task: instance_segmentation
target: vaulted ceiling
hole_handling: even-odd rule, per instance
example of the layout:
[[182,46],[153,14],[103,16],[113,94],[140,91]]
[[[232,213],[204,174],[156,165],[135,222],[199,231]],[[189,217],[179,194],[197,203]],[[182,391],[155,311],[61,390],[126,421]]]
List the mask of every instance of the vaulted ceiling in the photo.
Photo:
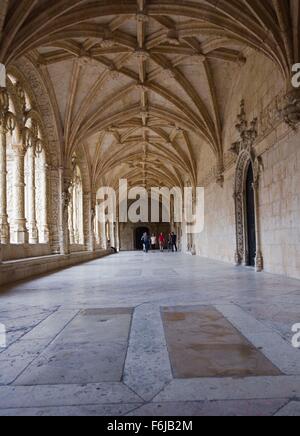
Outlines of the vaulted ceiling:
[[232,83],[241,66],[245,64],[249,49],[255,49],[275,63],[288,83],[291,65],[299,59],[299,0],[199,0],[189,1],[171,0],[111,0],[107,1],[73,0],[0,0],[0,27],[2,34],[0,49],[0,61],[8,66],[25,55],[39,71],[49,92],[63,142],[65,161],[69,161],[78,148],[84,148],[94,186],[106,182],[114,185],[120,177],[127,177],[131,184],[175,186],[188,182],[194,184],[197,178],[197,159],[199,147],[207,146],[221,164],[223,156],[222,131],[225,104]]

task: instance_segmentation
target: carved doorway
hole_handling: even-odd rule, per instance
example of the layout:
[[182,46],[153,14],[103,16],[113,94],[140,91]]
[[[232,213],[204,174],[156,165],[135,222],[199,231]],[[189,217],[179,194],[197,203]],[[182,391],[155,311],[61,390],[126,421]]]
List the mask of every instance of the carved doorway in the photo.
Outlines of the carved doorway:
[[256,140],[258,136],[257,127],[257,117],[252,120],[249,128],[245,110],[245,103],[242,99],[240,113],[237,118],[236,128],[239,134],[239,140],[232,144],[230,151],[237,157],[234,192],[236,223],[236,246],[235,259],[237,265],[243,264],[247,266],[256,266],[257,271],[262,271],[263,267],[263,259],[261,250],[260,231],[259,208],[259,179],[261,170],[263,167],[261,157],[257,156],[254,146]]
[[246,251],[247,253],[246,263],[248,266],[255,267],[256,261],[256,234],[255,211],[254,183],[254,176],[252,163],[250,162],[247,173],[246,182],[245,196],[246,214],[246,237],[248,246]]
[[258,203],[258,190],[259,168],[259,163],[257,158],[252,156],[248,151],[244,150],[239,156],[237,164],[235,182],[235,193],[236,231],[236,252],[235,257],[237,265],[243,264],[246,266],[256,267],[257,271],[263,270],[263,260],[260,248],[259,215],[257,207]]

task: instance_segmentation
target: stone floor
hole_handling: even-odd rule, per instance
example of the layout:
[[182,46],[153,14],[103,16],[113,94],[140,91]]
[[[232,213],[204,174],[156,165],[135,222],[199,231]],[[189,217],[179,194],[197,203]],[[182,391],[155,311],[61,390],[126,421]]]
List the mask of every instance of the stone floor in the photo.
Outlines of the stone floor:
[[300,281],[262,273],[257,275],[253,270],[180,254],[139,253],[123,253],[2,289],[0,293],[0,322],[7,327],[7,348],[0,349],[0,415],[128,415],[132,416],[223,415],[300,415],[300,351],[291,346],[291,327],[300,321]]

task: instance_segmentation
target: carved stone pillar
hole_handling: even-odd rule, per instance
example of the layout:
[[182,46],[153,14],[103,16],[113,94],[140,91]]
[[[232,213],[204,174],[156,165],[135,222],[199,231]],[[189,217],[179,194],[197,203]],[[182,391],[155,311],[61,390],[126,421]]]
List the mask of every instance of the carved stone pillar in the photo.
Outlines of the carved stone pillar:
[[260,229],[259,208],[259,177],[258,173],[255,177],[255,178],[253,186],[254,192],[255,211],[256,233],[256,268],[257,272],[259,272],[263,271],[263,258],[261,248]]
[[14,183],[14,228],[13,232],[14,236],[14,243],[19,244],[24,244],[28,243],[28,232],[26,227],[25,206],[25,193],[24,170],[25,154],[26,150],[23,144],[18,145],[13,145],[14,157],[15,164]]
[[95,209],[92,205],[92,193],[90,192],[85,192],[83,195],[83,199],[84,219],[84,229],[85,241],[86,249],[89,251],[95,251],[95,247],[94,226],[94,213]]
[[50,232],[48,224],[48,200],[47,202],[48,196],[48,166],[45,161],[45,158],[43,158],[42,168],[40,180],[41,180],[41,203],[42,201],[41,208],[41,232],[40,237],[41,243],[45,244],[49,243],[50,237]]
[[110,223],[110,246],[115,248],[115,224],[113,219]]
[[118,251],[119,253],[120,249],[120,233],[119,218],[117,218],[116,225],[115,224],[116,232],[116,248]]
[[70,198],[68,214],[68,222],[69,236],[69,240],[71,245],[75,244],[75,239],[74,220],[74,187],[70,188]]
[[96,200],[95,218],[94,222],[95,236],[97,246],[99,247],[101,242],[100,231],[99,212],[99,208]]
[[107,240],[106,223],[105,223],[103,215],[100,214],[100,219],[101,239],[101,247],[106,250],[107,250],[108,246]]
[[8,220],[7,207],[7,149],[6,138],[7,132],[4,126],[0,125],[0,244],[9,244],[10,240],[10,232]]
[[36,180],[35,173],[35,154],[34,147],[29,147],[28,152],[28,177],[27,181],[28,185],[28,218],[29,240],[29,244],[38,244],[38,231],[36,215],[36,189],[35,178]]
[[70,189],[72,181],[72,172],[68,169],[60,168],[60,173],[61,195],[61,206],[60,229],[60,253],[63,255],[68,255],[70,252],[69,230],[68,226],[69,216],[68,210],[69,212],[69,206],[71,199]]

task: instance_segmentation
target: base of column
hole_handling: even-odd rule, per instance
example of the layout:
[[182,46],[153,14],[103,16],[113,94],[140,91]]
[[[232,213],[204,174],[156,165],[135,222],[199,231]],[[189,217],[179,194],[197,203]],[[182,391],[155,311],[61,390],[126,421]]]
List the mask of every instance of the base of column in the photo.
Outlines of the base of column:
[[71,245],[75,244],[75,238],[74,233],[73,231],[69,231],[69,241]]
[[48,226],[44,226],[41,231],[40,234],[40,241],[42,244],[46,244],[49,243],[50,239],[50,232]]
[[234,259],[236,267],[237,266],[241,266],[242,262],[242,260],[238,252],[235,252]]
[[10,228],[8,223],[6,219],[5,220],[1,220],[0,218],[0,243],[4,245],[6,245],[10,243]]
[[29,243],[32,244],[38,244],[39,240],[38,230],[35,224],[29,227]]
[[256,271],[258,272],[262,272],[264,267],[263,262],[263,257],[261,252],[260,251],[257,253],[256,260]]
[[14,231],[14,243],[17,244],[28,244],[29,240],[29,237],[27,229],[18,229]]
[[65,233],[65,231],[60,231],[60,254],[63,255],[69,255],[70,253],[70,242],[68,233]]

